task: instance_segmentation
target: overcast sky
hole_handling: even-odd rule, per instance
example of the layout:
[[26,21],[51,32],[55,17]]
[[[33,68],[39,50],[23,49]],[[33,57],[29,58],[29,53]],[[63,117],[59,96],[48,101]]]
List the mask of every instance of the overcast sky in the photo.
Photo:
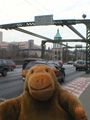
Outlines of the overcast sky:
[[[34,21],[34,17],[36,16],[43,15],[51,15],[52,13],[54,21],[55,20],[58,19],[83,19],[82,16],[84,14],[88,15],[87,16],[86,19],[90,19],[90,0],[0,0],[0,24],[14,23],[19,22],[23,22]],[[58,28],[60,32],[60,34],[62,37],[62,39],[75,39],[80,38],[68,28],[65,25],[64,27],[58,26],[42,26],[36,27],[37,26],[33,27],[24,27],[22,28],[30,31],[53,39],[57,31]],[[3,41],[10,42],[16,41],[20,42],[23,41],[27,41],[30,39],[34,39],[34,43],[40,45],[42,40],[43,39],[39,39],[33,36],[28,35],[24,33],[19,32],[14,30],[4,30],[0,29],[3,33]],[[82,33],[85,38],[86,36],[86,28],[84,25],[80,24],[78,25],[74,25],[75,28]],[[72,46],[73,46],[76,44],[83,44],[81,43],[67,43]],[[49,45],[52,46],[52,44],[47,44],[49,47]]]

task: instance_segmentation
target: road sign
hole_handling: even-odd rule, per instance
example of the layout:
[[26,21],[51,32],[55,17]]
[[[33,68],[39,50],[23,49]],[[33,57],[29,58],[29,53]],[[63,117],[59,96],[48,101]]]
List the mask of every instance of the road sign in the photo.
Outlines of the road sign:
[[35,25],[53,25],[53,15],[46,15],[44,16],[35,16]]

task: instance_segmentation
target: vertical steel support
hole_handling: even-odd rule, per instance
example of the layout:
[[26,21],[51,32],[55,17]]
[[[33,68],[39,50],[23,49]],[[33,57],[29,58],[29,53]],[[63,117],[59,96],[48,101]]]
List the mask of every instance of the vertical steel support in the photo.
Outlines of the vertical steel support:
[[68,47],[66,43],[66,62],[68,62]]
[[43,41],[42,40],[42,45],[41,43],[42,47],[41,58],[44,59],[45,55],[45,43],[47,42]]
[[87,31],[87,36],[86,36],[88,40],[87,39],[86,46],[86,73],[89,74],[90,72],[90,23],[87,23],[86,25],[87,29],[86,27]]
[[77,48],[75,46],[75,62],[77,59]]
[[65,47],[63,47],[63,64],[64,62],[64,53]]

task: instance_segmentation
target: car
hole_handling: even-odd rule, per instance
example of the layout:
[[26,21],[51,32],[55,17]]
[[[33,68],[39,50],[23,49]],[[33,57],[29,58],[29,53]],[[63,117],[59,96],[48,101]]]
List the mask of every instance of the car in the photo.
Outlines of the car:
[[2,76],[6,76],[8,71],[9,71],[9,67],[7,62],[8,61],[4,59],[0,59],[0,74],[2,74]]
[[11,60],[7,60],[8,65],[9,67],[9,71],[13,71],[16,67],[16,63],[15,62]]
[[74,61],[68,61],[67,64],[71,64],[72,66],[73,62]]
[[62,67],[63,66],[63,62],[60,60],[49,60],[48,63],[54,63]]
[[58,82],[64,82],[65,80],[65,68],[59,66],[53,63],[49,63],[46,61],[35,61],[28,63],[24,70],[22,72],[23,81],[25,81],[25,77],[28,70],[33,66],[37,64],[45,64],[49,66],[53,69],[55,68],[55,69],[59,70],[59,74],[57,78]]
[[63,61],[61,60],[56,61],[60,64],[59,65],[63,66]]
[[24,69],[28,63],[34,61],[41,60],[43,59],[35,58],[25,58],[23,62],[22,69]]
[[73,64],[74,68],[77,64],[77,61],[76,60]]
[[86,70],[86,62],[83,60],[78,60],[76,66],[76,71],[79,70]]

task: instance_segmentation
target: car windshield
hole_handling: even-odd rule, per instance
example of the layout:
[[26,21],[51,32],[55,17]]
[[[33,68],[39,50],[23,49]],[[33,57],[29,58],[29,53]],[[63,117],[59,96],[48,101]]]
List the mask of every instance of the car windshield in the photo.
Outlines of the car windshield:
[[77,64],[84,64],[86,62],[82,61],[78,61]]

